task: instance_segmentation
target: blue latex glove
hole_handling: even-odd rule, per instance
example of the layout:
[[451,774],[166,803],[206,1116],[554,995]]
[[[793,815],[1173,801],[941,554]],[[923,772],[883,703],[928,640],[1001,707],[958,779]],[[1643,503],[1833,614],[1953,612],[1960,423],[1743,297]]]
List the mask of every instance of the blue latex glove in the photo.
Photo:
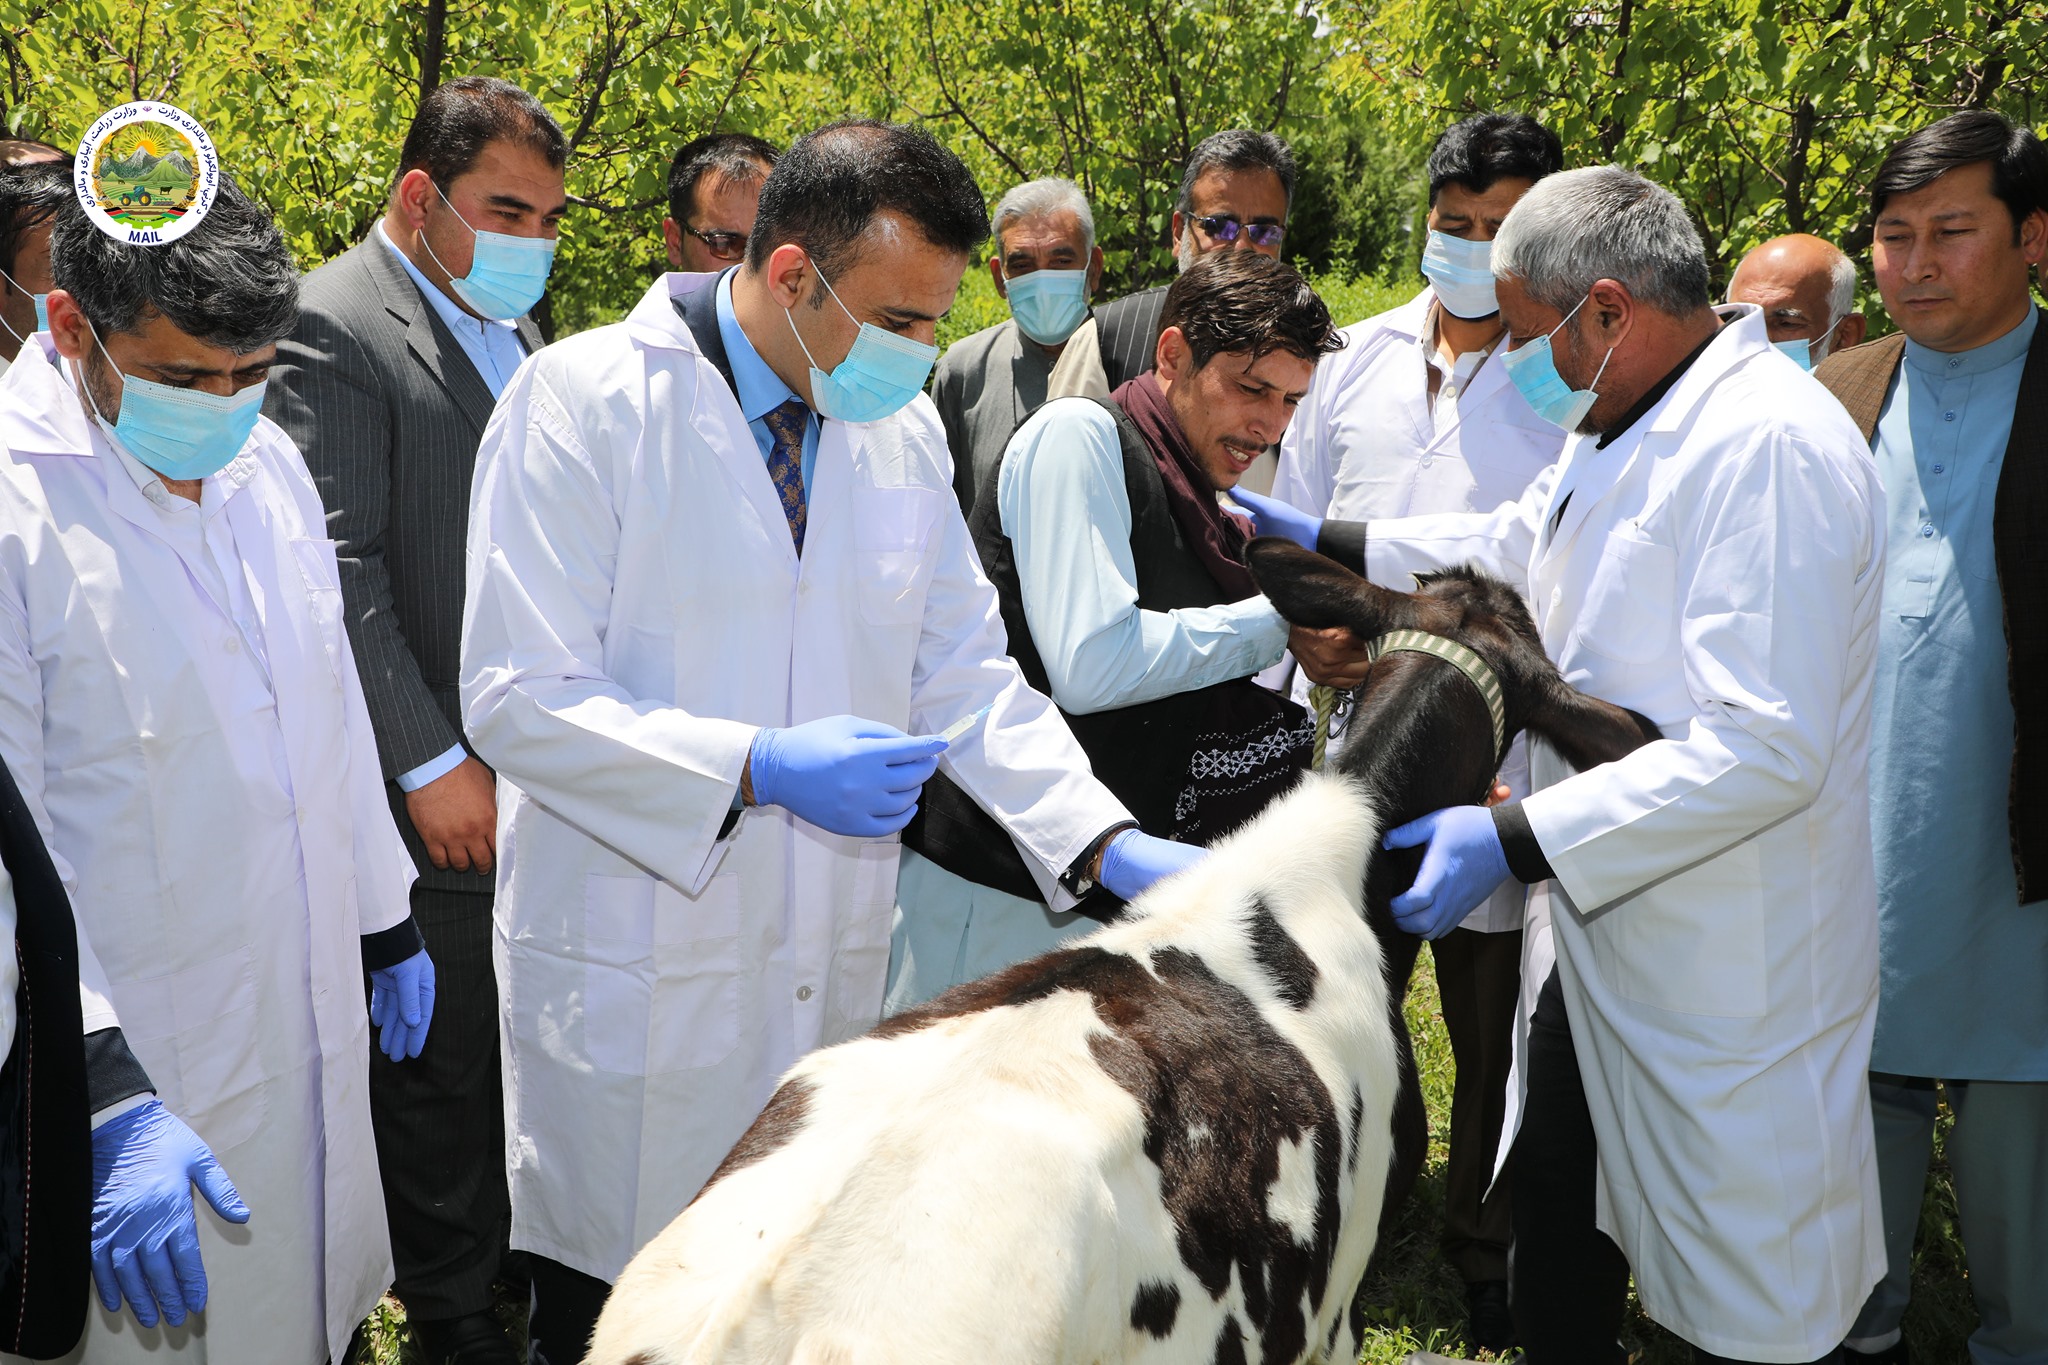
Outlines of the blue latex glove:
[[1322,518],[1313,516],[1275,498],[1259,495],[1238,485],[1229,491],[1229,497],[1251,515],[1258,534],[1284,537],[1307,549],[1315,550],[1323,522]]
[[1395,921],[1403,930],[1434,941],[1455,928],[1510,875],[1492,812],[1488,808],[1467,805],[1444,808],[1387,833],[1383,841],[1387,849],[1404,849],[1428,843],[1414,885],[1390,903]]
[[374,1028],[380,1030],[379,1047],[392,1062],[419,1057],[429,1029],[435,1000],[436,981],[434,965],[425,948],[393,966],[371,972],[370,1018]]
[[118,1312],[125,1296],[139,1325],[154,1328],[160,1315],[174,1326],[206,1308],[207,1290],[190,1190],[195,1183],[216,1213],[230,1223],[247,1223],[250,1212],[207,1146],[190,1128],[154,1098],[105,1122],[91,1132],[93,1172],[92,1274],[100,1301],[109,1312]]
[[923,785],[932,776],[948,743],[937,736],[912,737],[891,726],[843,714],[787,728],[762,728],[753,740],[750,761],[752,791],[757,805],[781,805],[802,819],[834,834],[875,839],[896,832],[910,821]]
[[1116,834],[1102,853],[1099,881],[1101,885],[1122,900],[1131,901],[1159,880],[1193,866],[1208,857],[1208,850],[1202,847],[1154,837],[1135,829],[1127,829]]

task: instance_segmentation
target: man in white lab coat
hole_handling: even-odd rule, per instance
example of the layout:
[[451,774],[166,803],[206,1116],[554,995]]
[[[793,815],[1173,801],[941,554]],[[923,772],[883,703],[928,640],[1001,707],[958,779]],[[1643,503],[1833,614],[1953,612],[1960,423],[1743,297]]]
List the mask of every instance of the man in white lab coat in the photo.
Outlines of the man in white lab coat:
[[1530,1365],[1600,1365],[1623,1358],[1616,1342],[1631,1269],[1644,1309],[1693,1345],[1697,1361],[1829,1361],[1884,1266],[1869,1103],[1863,1090],[1877,999],[1876,903],[1866,781],[1874,658],[1884,559],[1883,497],[1867,447],[1838,404],[1770,344],[1757,307],[1710,308],[1705,251],[1680,202],[1632,172],[1606,166],[1549,177],[1510,212],[1492,251],[1513,379],[1533,408],[1572,432],[1557,469],[1500,510],[1320,526],[1319,540],[1383,583],[1466,560],[1523,585],[1547,647],[1572,685],[1651,717],[1667,738],[1580,775],[1542,745],[1532,746],[1533,795],[1493,810],[1448,808],[1385,836],[1390,847],[1427,846],[1415,886],[1393,903],[1404,928],[1439,938],[1505,881],[1556,878],[1556,970],[1542,985],[1527,1043],[1527,1105],[1514,1152],[1514,1314]]
[[[0,384],[0,750],[48,843],[76,912],[95,1160],[94,1275],[101,1303],[74,1358],[105,1365],[131,1361],[311,1365],[338,1357],[390,1278],[365,1084],[370,1030],[362,1004],[366,968],[387,1053],[415,1054],[431,1017],[431,968],[406,908],[412,871],[383,800],[377,756],[341,620],[335,559],[312,483],[294,446],[259,414],[265,369],[296,311],[297,273],[273,223],[223,176],[216,203],[197,226],[170,245],[130,245],[102,232],[74,202],[57,221],[50,333],[35,336]],[[212,1208],[194,1215],[192,1182]]]
[[929,341],[989,223],[978,188],[960,162],[922,131],[859,121],[815,131],[785,153],[764,186],[745,265],[721,275],[668,275],[623,322],[554,344],[525,364],[500,401],[479,456],[472,512],[461,686],[471,740],[504,782],[497,910],[515,1245],[533,1264],[535,1359],[579,1360],[608,1282],[696,1193],[798,1055],[864,1031],[880,1014],[899,849],[896,836],[938,763],[1006,828],[1056,909],[1100,887],[1125,899],[1199,852],[1141,834],[1099,782],[1048,700],[1022,683],[957,505],[941,425],[920,389],[937,351]]
[[[1420,267],[1429,284],[1411,301],[1345,329],[1348,346],[1321,366],[1282,442],[1272,497],[1311,516],[1354,521],[1493,508],[1516,499],[1559,456],[1565,433],[1536,414],[1508,379],[1501,358],[1505,333],[1490,267],[1491,244],[1507,214],[1535,183],[1564,167],[1557,136],[1528,115],[1488,113],[1458,121],[1440,135],[1428,156],[1428,238]],[[1466,1283],[1469,1344],[1500,1352],[1513,1341],[1508,1309],[1509,1181],[1492,1178],[1506,1095],[1523,941],[1525,887],[1503,887],[1453,931],[1432,943],[1435,972],[1456,1065],[1446,1182],[1443,1253]],[[1344,716],[1333,714],[1337,694],[1296,674],[1295,698],[1313,706],[1333,752],[1342,745]],[[1416,1151],[1426,1142],[1426,1115],[1411,1072],[1395,1119]],[[1502,762],[1502,779],[1516,798],[1529,794],[1527,747],[1518,739]],[[1421,941],[1405,934],[1388,944],[1391,978],[1405,990]]]

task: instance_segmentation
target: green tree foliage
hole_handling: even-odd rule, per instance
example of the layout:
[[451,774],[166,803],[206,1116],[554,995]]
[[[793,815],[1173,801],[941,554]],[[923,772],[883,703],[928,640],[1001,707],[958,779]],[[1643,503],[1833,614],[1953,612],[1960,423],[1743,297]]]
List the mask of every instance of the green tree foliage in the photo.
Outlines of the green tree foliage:
[[1695,209],[1712,250],[1725,268],[1756,242],[1789,230],[1815,232],[1860,253],[1871,239],[1865,187],[1888,147],[1905,133],[1958,109],[1992,107],[2036,126],[2048,112],[2042,53],[2048,50],[2048,4],[2040,0],[1421,0],[1340,0],[1332,18],[1345,46],[1337,80],[1357,102],[1412,143],[1451,117],[1474,110],[1511,109],[1534,113],[1561,134],[1573,165],[1619,160],[1668,185]]
[[1329,50],[1308,10],[1290,0],[1121,0],[1106,4],[1037,0],[849,0],[838,22],[846,40],[822,52],[831,74],[863,112],[928,122],[967,160],[990,195],[1013,183],[1048,175],[1068,175],[1081,185],[1095,208],[1114,293],[1170,277],[1169,224],[1183,164],[1196,142],[1220,128],[1249,127],[1291,134],[1320,117],[1323,70]]
[[1405,162],[1361,122],[1334,117],[1323,101],[1330,44],[1295,0],[1121,0],[1094,6],[1063,0],[568,0],[542,7],[501,0],[139,0],[33,0],[0,18],[0,124],[70,146],[96,112],[128,98],[160,98],[184,106],[208,124],[233,175],[274,209],[308,266],[358,241],[383,209],[400,140],[423,92],[455,74],[498,74],[535,92],[571,137],[570,215],[545,321],[564,332],[619,315],[664,261],[659,236],[667,158],[681,141],[716,128],[750,130],[782,143],[815,124],[852,114],[921,121],[968,160],[992,200],[1017,180],[1051,174],[1073,175],[1090,194],[1111,260],[1110,293],[1169,276],[1167,228],[1181,166],[1194,143],[1222,126],[1273,128],[1301,143],[1304,211],[1295,228],[1311,263],[1371,274],[1406,242]]
[[547,322],[560,332],[611,319],[627,308],[662,262],[659,229],[668,156],[680,142],[714,128],[761,128],[784,138],[796,130],[763,97],[776,75],[809,61],[816,11],[803,5],[685,0],[564,0],[541,7],[502,0],[421,0],[395,5],[363,0],[34,0],[0,22],[0,121],[10,131],[73,146],[94,114],[120,101],[152,97],[180,105],[206,123],[227,168],[245,188],[271,206],[303,264],[313,265],[363,238],[384,207],[403,135],[424,90],[458,74],[496,74],[517,82],[544,100],[571,138],[569,189],[577,208],[566,225]]

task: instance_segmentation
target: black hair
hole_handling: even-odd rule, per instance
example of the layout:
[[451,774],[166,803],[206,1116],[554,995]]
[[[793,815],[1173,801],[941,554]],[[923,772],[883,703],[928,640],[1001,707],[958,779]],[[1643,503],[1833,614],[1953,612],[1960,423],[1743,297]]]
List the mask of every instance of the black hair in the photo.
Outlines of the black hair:
[[440,84],[422,100],[403,143],[398,168],[399,178],[415,169],[425,169],[445,194],[458,177],[472,169],[490,142],[509,141],[538,152],[556,170],[566,163],[567,143],[561,128],[537,98],[510,82],[490,77],[466,76]]
[[1450,126],[1437,138],[1427,159],[1428,199],[1433,207],[1442,188],[1455,183],[1479,195],[1503,179],[1524,179],[1534,182],[1563,169],[1564,155],[1559,136],[1527,114],[1488,113],[1468,117]]
[[2005,204],[2012,217],[2017,242],[2021,223],[2034,211],[2048,209],[2048,150],[2030,128],[2016,124],[1993,110],[1971,110],[1950,115],[1907,136],[1891,148],[1869,186],[1873,213],[1881,213],[1891,196],[1919,190],[1947,172],[1972,164],[1989,163],[1993,169],[1993,193]]
[[168,244],[130,245],[100,230],[73,196],[59,211],[52,238],[54,285],[70,294],[103,339],[110,332],[137,332],[151,314],[160,314],[189,337],[244,355],[289,334],[298,316],[299,275],[290,253],[269,214],[222,173],[214,202],[202,221],[183,236]]
[[1212,134],[1196,146],[1185,167],[1176,202],[1176,211],[1184,215],[1191,213],[1193,187],[1199,176],[1212,169],[1228,170],[1266,169],[1276,175],[1282,183],[1285,198],[1290,208],[1297,178],[1296,161],[1286,142],[1272,133],[1246,129],[1231,129]]
[[931,245],[967,255],[988,238],[990,225],[984,198],[967,166],[922,128],[867,120],[849,120],[822,127],[798,139],[779,160],[762,187],[755,225],[748,243],[748,269],[761,270],[774,250],[785,244],[799,245],[827,278],[842,272],[858,258],[859,241],[879,212],[894,211],[910,218]]
[[710,173],[741,184],[762,180],[776,165],[780,154],[773,144],[756,136],[738,133],[713,133],[690,140],[676,151],[667,178],[668,215],[679,224],[690,225],[693,193],[698,183]]
[[1248,353],[1253,360],[1280,349],[1313,363],[1345,346],[1346,340],[1334,324],[1324,302],[1292,266],[1254,251],[1219,251],[1201,255],[1170,285],[1160,316],[1160,329],[1179,327],[1188,344],[1196,370],[1220,353]]
[[71,180],[71,162],[26,162],[0,165],[0,269],[13,273],[22,241],[28,232],[52,221],[66,201],[74,198]]

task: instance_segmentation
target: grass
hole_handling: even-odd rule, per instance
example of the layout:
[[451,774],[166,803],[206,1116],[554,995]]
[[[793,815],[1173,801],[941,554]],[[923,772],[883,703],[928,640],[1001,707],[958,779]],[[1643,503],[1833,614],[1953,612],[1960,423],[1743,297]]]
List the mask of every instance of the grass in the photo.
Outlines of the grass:
[[[1463,1289],[1457,1277],[1436,1255],[1441,1228],[1449,1103],[1454,1067],[1442,1020],[1430,953],[1420,956],[1407,1008],[1431,1120],[1431,1155],[1401,1230],[1379,1253],[1366,1283],[1369,1327],[1360,1365],[1398,1365],[1410,1350],[1431,1349],[1459,1358],[1492,1359],[1466,1350],[1463,1341]],[[1964,1342],[1977,1320],[1963,1267],[1954,1197],[1939,1146],[1950,1124],[1945,1109],[1937,1135],[1936,1167],[1922,1210],[1912,1301],[1904,1326],[1916,1359],[1928,1365],[1964,1360]],[[367,1350],[349,1365],[428,1365],[405,1333],[403,1309],[388,1296],[366,1323]],[[1634,1310],[1624,1336],[1637,1365],[1691,1365],[1690,1348]],[[510,1299],[500,1303],[501,1316],[523,1336],[523,1305]]]

